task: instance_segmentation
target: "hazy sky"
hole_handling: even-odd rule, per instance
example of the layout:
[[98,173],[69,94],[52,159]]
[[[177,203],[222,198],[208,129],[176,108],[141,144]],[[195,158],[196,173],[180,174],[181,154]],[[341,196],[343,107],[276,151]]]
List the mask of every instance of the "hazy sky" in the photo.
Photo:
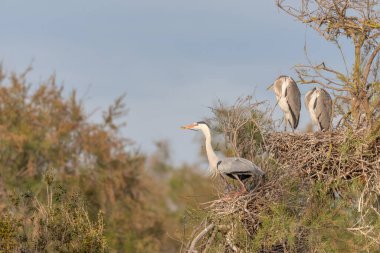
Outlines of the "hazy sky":
[[[75,88],[84,99],[88,111],[100,107],[105,108],[120,94],[127,92],[126,103],[130,110],[127,129],[123,132],[147,153],[154,151],[153,141],[164,139],[170,140],[174,162],[198,162],[198,144],[194,142],[195,132],[186,132],[179,129],[181,125],[201,120],[211,114],[209,108],[219,99],[230,103],[240,96],[252,94],[258,99],[269,99],[275,105],[275,98],[266,88],[280,74],[294,75],[292,68],[296,63],[305,63],[304,46],[306,37],[312,58],[316,63],[325,60],[330,66],[342,64],[337,51],[313,32],[278,10],[273,0],[193,0],[189,1],[173,0],[102,0],[30,1],[2,0],[0,6],[0,59],[7,71],[22,71],[32,62],[34,69],[28,79],[35,84],[55,72],[59,82],[64,83],[67,91]],[[303,126],[311,120],[303,107],[300,125]],[[311,87],[301,88],[302,94]],[[280,117],[278,107],[274,116]]]

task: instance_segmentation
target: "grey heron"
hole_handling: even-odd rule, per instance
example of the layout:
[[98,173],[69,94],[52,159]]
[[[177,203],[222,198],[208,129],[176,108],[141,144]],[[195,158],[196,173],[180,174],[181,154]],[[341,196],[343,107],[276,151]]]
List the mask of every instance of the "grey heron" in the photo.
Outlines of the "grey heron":
[[247,191],[246,187],[242,181],[243,180],[255,175],[259,176],[263,176],[265,173],[256,165],[252,162],[246,159],[238,157],[219,158],[215,153],[212,147],[211,140],[211,135],[209,126],[205,122],[202,121],[181,127],[184,129],[194,130],[198,131],[199,130],[204,134],[205,138],[205,142],[206,152],[209,163],[209,168],[211,171],[213,176],[216,176],[219,172],[223,178],[227,183],[226,176],[238,180],[242,187],[242,190]]
[[306,93],[305,98],[305,104],[311,116],[312,122],[318,125],[320,131],[328,130],[330,128],[330,124],[332,115],[332,100],[328,92],[324,89],[316,87]]
[[299,121],[301,106],[301,95],[298,87],[295,81],[291,77],[287,76],[279,76],[272,85],[267,88],[275,92],[277,102],[284,114],[285,126],[285,132],[286,128],[288,122],[293,130],[297,128]]

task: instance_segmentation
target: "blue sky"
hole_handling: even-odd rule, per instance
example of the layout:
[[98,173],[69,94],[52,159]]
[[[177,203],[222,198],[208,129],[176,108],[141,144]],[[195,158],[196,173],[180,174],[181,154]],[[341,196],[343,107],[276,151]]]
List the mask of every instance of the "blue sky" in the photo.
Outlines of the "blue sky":
[[[312,31],[278,10],[273,1],[267,0],[254,1],[250,0],[194,0],[190,1],[168,0],[138,0],[94,0],[90,1],[76,0],[61,1],[41,0],[29,1],[3,0],[0,6],[0,59],[7,71],[22,71],[32,62],[34,70],[28,78],[34,85],[54,72],[59,82],[63,83],[68,91],[75,88],[83,98],[88,111],[98,108],[104,108],[122,93],[127,92],[126,103],[130,110],[127,120],[128,125],[123,134],[135,141],[142,151],[149,153],[155,150],[152,142],[163,139],[170,140],[174,162],[198,162],[199,143],[194,142],[196,134],[179,130],[179,126],[199,120],[211,115],[208,107],[214,105],[218,99],[232,103],[238,96],[253,95],[258,99],[268,99],[275,105],[274,95],[265,89],[280,74],[294,75],[292,68],[295,64],[306,62],[304,54],[305,37],[313,60],[318,63],[323,60],[331,66],[342,67],[339,55],[335,49]],[[302,108],[301,128],[311,119]],[[281,117],[278,107],[273,117]],[[311,87],[301,88],[303,94]]]

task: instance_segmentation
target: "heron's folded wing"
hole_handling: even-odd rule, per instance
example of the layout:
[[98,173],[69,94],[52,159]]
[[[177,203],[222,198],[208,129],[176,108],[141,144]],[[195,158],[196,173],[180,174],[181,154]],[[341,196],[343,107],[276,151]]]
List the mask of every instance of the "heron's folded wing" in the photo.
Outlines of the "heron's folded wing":
[[259,167],[250,161],[246,159],[233,157],[234,158],[227,158],[223,159],[219,162],[218,169],[221,172],[227,174],[234,174],[232,173],[240,174],[238,173],[245,174],[253,174],[260,175],[260,176],[265,174]]
[[326,91],[322,90],[322,92],[318,98],[318,102],[315,109],[316,113],[318,116],[318,121],[322,131],[323,128],[324,129],[329,129],[330,125],[332,110],[332,101],[330,96]]
[[300,100],[301,95],[298,87],[296,83],[292,80],[292,81],[288,86],[286,92],[287,96],[287,102],[289,106],[292,118],[293,124],[292,128],[296,128],[298,125],[300,115],[301,103],[301,98]]
[[311,90],[306,93],[304,101],[305,105],[305,106],[307,109],[308,111],[309,109],[309,105],[312,95],[313,91],[314,93],[315,88]]

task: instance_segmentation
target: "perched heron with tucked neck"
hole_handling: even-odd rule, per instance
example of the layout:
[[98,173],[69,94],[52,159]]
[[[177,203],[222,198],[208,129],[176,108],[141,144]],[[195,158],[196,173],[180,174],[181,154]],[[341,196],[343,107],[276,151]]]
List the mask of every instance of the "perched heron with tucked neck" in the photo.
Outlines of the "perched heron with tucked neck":
[[305,98],[305,104],[310,114],[312,120],[314,124],[318,125],[320,131],[325,131],[330,129],[330,124],[332,116],[332,101],[331,97],[327,91],[321,88],[314,87],[313,89],[306,93]]
[[279,76],[272,85],[268,87],[268,90],[273,90],[276,96],[277,102],[284,114],[285,132],[288,122],[291,127],[293,131],[297,128],[299,121],[301,106],[301,96],[300,91],[295,81],[291,77],[287,76]]
[[243,191],[247,191],[246,187],[242,181],[243,180],[255,175],[259,176],[263,176],[265,173],[256,165],[252,162],[246,159],[238,157],[220,158],[216,155],[212,147],[211,142],[211,135],[209,126],[205,122],[201,121],[188,125],[184,126],[181,128],[191,130],[202,131],[205,137],[205,142],[206,152],[209,163],[209,168],[213,176],[220,174],[227,183],[226,176],[238,180],[242,187],[241,190]]

